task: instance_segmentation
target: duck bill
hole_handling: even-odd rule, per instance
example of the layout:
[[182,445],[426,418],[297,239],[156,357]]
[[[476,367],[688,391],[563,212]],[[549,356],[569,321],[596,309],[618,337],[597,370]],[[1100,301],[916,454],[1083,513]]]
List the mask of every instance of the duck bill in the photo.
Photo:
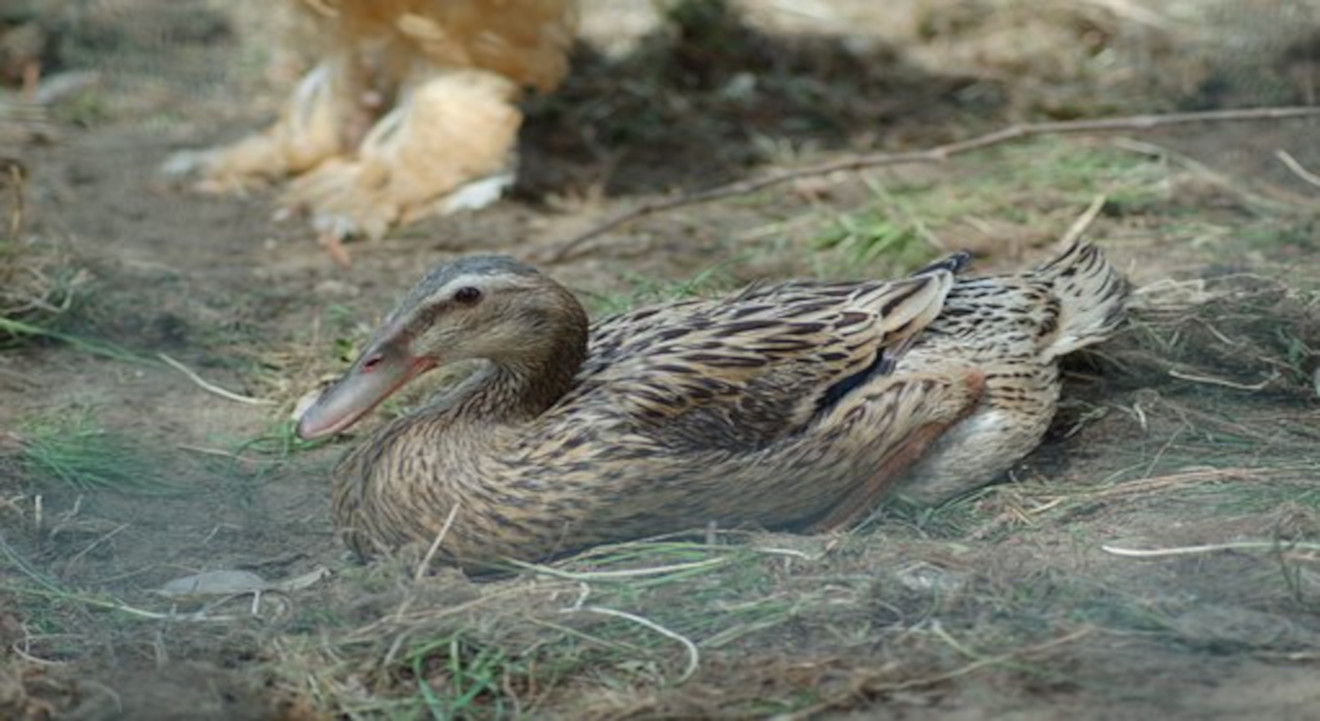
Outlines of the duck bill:
[[342,431],[350,427],[410,380],[436,366],[435,361],[429,358],[413,356],[397,344],[388,344],[368,349],[338,381],[318,398],[300,417],[297,426],[297,435],[304,440],[322,438]]

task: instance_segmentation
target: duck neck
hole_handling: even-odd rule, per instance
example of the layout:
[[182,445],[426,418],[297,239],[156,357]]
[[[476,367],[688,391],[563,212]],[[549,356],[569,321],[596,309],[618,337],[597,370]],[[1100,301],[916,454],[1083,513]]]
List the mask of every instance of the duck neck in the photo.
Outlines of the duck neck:
[[576,300],[572,300],[573,313],[546,321],[543,335],[527,339],[517,353],[491,359],[491,366],[474,379],[474,386],[461,402],[456,412],[471,419],[492,423],[516,423],[528,421],[540,415],[554,405],[573,387],[575,378],[587,354],[588,326],[586,315]]

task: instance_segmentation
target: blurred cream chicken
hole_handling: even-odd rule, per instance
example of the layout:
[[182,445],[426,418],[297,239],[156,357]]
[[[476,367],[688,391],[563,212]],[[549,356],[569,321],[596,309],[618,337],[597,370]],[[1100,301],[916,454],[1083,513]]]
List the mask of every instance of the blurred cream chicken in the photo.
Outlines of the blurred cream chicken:
[[391,227],[430,214],[443,214],[492,203],[514,179],[516,140],[523,115],[515,104],[525,88],[551,92],[567,73],[567,54],[575,37],[577,16],[574,0],[295,0],[301,22],[311,23],[320,42],[319,61],[299,82],[274,125],[219,149],[178,153],[164,165],[166,174],[195,177],[199,189],[214,192],[233,191],[294,176],[281,201],[284,213],[305,214],[338,259],[344,260],[338,241],[352,237],[379,238]]

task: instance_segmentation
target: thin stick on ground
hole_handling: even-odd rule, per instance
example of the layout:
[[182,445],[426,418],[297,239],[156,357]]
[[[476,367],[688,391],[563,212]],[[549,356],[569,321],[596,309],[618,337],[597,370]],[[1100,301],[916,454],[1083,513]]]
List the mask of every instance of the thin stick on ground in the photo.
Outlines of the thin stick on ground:
[[675,684],[681,684],[689,679],[698,669],[700,662],[700,654],[696,644],[684,636],[644,617],[620,610],[597,606],[575,606],[565,610],[565,612],[587,612],[619,618],[635,623],[677,642],[683,646],[687,653],[687,663],[683,671],[676,680]]
[[731,561],[731,557],[718,557],[698,561],[651,567],[602,571],[573,572],[540,564],[536,564],[519,561],[510,561],[512,565],[530,572],[568,580],[582,581],[603,580],[649,576],[655,576],[708,568],[725,564]]
[[1267,550],[1320,552],[1320,543],[1265,541],[1241,541],[1155,549],[1137,549],[1108,545],[1101,545],[1102,550],[1113,555],[1132,558],[1156,558],[1213,553],[1228,550]]
[[14,653],[24,660],[35,665],[50,667],[57,667],[66,665],[67,661],[62,661],[42,658],[31,653],[33,636],[28,630],[25,624],[21,628],[24,636],[21,641],[16,641],[9,646],[8,650]]
[[[1252,468],[1242,467],[1220,468],[1200,468],[1128,482],[1095,490],[1082,490],[1071,498],[1084,497],[1090,500],[1105,499],[1167,491],[1172,488],[1226,481],[1261,481],[1284,474],[1309,471],[1305,465],[1292,468],[1283,467],[1269,468]],[[1050,493],[1043,493],[1040,497],[1050,497]]]
[[[1233,176],[1216,170],[1186,154],[1178,152],[1164,145],[1127,138],[1118,138],[1113,141],[1114,147],[1131,151],[1137,154],[1176,163],[1210,184],[1223,188],[1250,204],[1261,208],[1283,212],[1299,203],[1308,204],[1310,199],[1276,190],[1267,196],[1252,191],[1243,186],[1239,179]],[[1281,193],[1292,196],[1287,199],[1277,199]]]
[[25,198],[23,186],[26,175],[24,167],[18,160],[11,158],[0,158],[0,173],[7,175],[13,198],[13,207],[9,220],[9,238],[17,239],[24,225],[25,207]]
[[1054,639],[1029,647],[990,657],[981,658],[951,671],[926,677],[884,685],[877,690],[884,692],[891,692],[930,686],[967,675],[982,668],[1011,662],[1017,659],[1038,654],[1076,641],[1094,632],[1095,627],[1085,626],[1074,631]]
[[[444,523],[414,570],[413,577],[413,582],[418,583],[424,578],[445,538],[450,530],[460,508],[461,504],[455,503],[448,514]],[[402,647],[404,642],[411,636],[413,629],[407,628],[396,636],[385,656],[384,665],[388,665]],[[392,618],[401,621],[406,613],[410,611],[414,602],[417,598],[417,594],[409,593],[392,614]]]
[[66,566],[71,567],[79,560],[84,557],[91,551],[131,526],[131,523],[123,523],[118,526],[107,533],[98,538],[82,550],[73,556],[66,562]]
[[278,459],[263,459],[246,456],[226,450],[186,444],[175,444],[181,450],[204,455],[231,459],[239,462],[256,464],[261,463],[276,463],[283,462]]
[[164,353],[157,353],[158,358],[168,365],[184,374],[187,378],[206,391],[232,401],[252,405],[274,405],[275,401],[241,395],[227,390],[209,382],[202,378],[188,367]]
[[550,252],[544,262],[562,262],[576,256],[585,243],[627,223],[655,213],[751,193],[797,179],[868,168],[906,164],[943,162],[957,155],[1017,140],[1046,135],[1112,132],[1125,130],[1142,131],[1171,125],[1212,122],[1276,120],[1320,115],[1320,107],[1273,107],[1262,108],[1129,116],[1111,118],[1019,124],[968,139],[954,142],[923,150],[858,154],[790,170],[774,172],[761,177],[738,181],[700,191],[648,202],[614,216],[569,239]]
[[1263,390],[1276,379],[1277,375],[1254,384],[1245,384],[1223,379],[1183,372],[1171,368],[1167,373],[1172,377],[1186,381],[1254,392]]
[[456,502],[451,509],[444,523],[416,568],[414,572],[414,581],[420,581],[425,575],[441,545],[446,537],[455,519],[461,504]]
[[1320,176],[1308,170],[1304,167],[1289,153],[1285,150],[1280,148],[1275,150],[1275,156],[1292,172],[1300,179],[1316,187],[1320,187]]
[[1062,248],[1069,248],[1087,231],[1101,211],[1107,201],[1107,197],[1102,194],[1096,196],[1080,216],[1076,218],[1061,238],[1058,245]]
[[[38,582],[45,588],[6,586],[0,586],[9,592],[17,592],[41,597],[54,601],[69,601],[92,607],[116,611],[132,618],[163,621],[197,621],[215,623],[224,623],[242,620],[240,616],[210,616],[205,614],[205,610],[183,614],[172,612],[156,612],[132,606],[111,596],[105,597],[88,595],[60,588],[37,574],[24,572]],[[224,600],[231,599],[236,596],[231,596]]]

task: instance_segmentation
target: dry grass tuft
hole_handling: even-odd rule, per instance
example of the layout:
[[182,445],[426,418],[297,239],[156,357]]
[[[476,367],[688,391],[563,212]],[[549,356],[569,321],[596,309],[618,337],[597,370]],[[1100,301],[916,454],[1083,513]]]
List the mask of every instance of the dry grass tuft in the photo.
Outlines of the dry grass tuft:
[[41,328],[71,308],[78,291],[89,279],[87,272],[74,266],[68,254],[38,237],[25,234],[25,196],[26,172],[21,163],[11,158],[0,158],[0,343],[40,333]]
[[1027,677],[1047,673],[1044,662],[1095,631],[1091,624],[1066,622],[984,632],[965,624],[970,618],[1013,605],[1012,590],[965,550],[940,542],[907,542],[886,550],[861,538],[809,539],[790,536],[733,534],[740,545],[724,545],[730,534],[717,533],[713,543],[650,541],[600,548],[549,566],[531,566],[515,577],[474,584],[452,570],[413,580],[413,559],[399,558],[339,579],[325,607],[345,610],[337,628],[313,636],[285,637],[278,646],[280,672],[324,708],[351,718],[495,718],[748,717],[779,713],[805,719],[826,711],[864,708],[882,698],[924,695],[970,677],[1008,673]]
[[1240,274],[1204,279],[1157,282],[1135,290],[1130,310],[1128,330],[1093,354],[1117,369],[1120,382],[1156,385],[1172,380],[1246,392],[1274,392],[1303,397],[1320,396],[1312,381],[1320,365],[1320,290],[1292,287],[1280,280],[1256,275]]
[[681,681],[696,671],[701,656],[688,628],[670,629],[676,620],[650,609],[651,618],[630,611],[647,589],[678,589],[697,594],[713,570],[760,560],[746,549],[663,542],[603,548],[553,566],[528,568],[521,576],[485,583],[471,583],[453,570],[415,579],[415,558],[405,555],[342,580],[337,591],[353,597],[351,618],[342,619],[346,627],[324,640],[281,647],[283,667],[306,679],[310,695],[342,713],[407,717],[425,711],[437,717],[491,717],[537,713],[569,683],[581,683],[587,669],[610,669],[619,682],[643,687]]

